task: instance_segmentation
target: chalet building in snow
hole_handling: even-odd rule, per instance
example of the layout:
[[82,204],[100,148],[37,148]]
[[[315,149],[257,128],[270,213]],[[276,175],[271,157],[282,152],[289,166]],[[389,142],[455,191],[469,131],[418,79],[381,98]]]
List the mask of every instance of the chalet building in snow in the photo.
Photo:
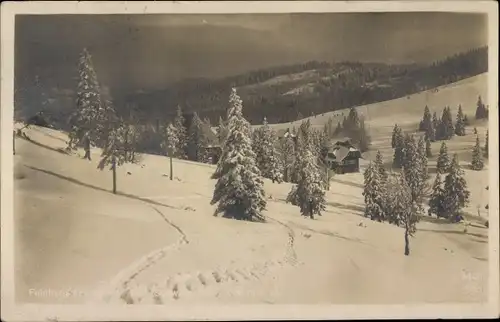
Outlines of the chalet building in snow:
[[361,153],[356,147],[351,144],[349,140],[342,141],[337,141],[328,151],[326,160],[331,169],[340,174],[348,173],[359,172],[360,169],[359,164],[359,159],[362,158]]
[[[221,145],[220,145],[215,128],[212,128],[210,125],[203,123],[202,129],[204,137],[206,141],[202,148],[204,151],[204,155],[207,155],[208,160],[204,161],[211,164],[217,164],[218,160],[219,160],[222,153]],[[184,116],[185,121],[184,125],[188,130],[191,125],[194,114],[192,113],[186,113],[182,115]]]
[[209,126],[205,124],[203,127],[203,132],[206,140],[206,144],[203,147],[205,154],[208,158],[207,162],[211,164],[217,164],[218,160],[219,160],[222,153],[222,149],[220,144],[216,133],[214,129]]

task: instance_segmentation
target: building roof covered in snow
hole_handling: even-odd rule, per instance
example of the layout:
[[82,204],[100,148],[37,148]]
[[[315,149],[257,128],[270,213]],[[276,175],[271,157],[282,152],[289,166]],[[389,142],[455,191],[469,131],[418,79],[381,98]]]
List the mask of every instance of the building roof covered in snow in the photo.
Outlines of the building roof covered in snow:
[[344,140],[346,141],[337,141],[330,149],[328,156],[338,162],[339,162],[343,161],[346,157],[355,158],[361,158],[361,152],[355,146],[351,144],[349,140]]

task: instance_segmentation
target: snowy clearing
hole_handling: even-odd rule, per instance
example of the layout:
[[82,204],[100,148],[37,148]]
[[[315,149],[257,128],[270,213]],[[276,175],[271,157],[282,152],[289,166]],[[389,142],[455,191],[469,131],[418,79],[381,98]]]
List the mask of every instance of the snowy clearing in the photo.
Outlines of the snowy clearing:
[[[411,256],[404,256],[403,229],[384,223],[373,222],[363,217],[362,173],[335,176],[327,195],[327,210],[314,220],[301,218],[298,208],[284,202],[291,187],[288,183],[274,184],[265,179],[265,190],[268,198],[267,223],[254,223],[214,217],[210,203],[215,181],[210,179],[215,166],[174,159],[174,180],[168,180],[169,163],[166,157],[145,155],[139,165],[126,164],[118,169],[118,195],[111,194],[111,171],[96,170],[100,151],[93,149],[91,162],[82,159],[83,153],[69,155],[59,152],[66,146],[67,134],[45,128],[33,127],[24,131],[32,141],[16,137],[15,174],[16,296],[19,301],[42,303],[64,303],[105,302],[162,304],[176,302],[231,303],[304,303],[371,304],[477,302],[487,300],[488,252],[488,232],[477,215],[478,205],[482,216],[486,217],[488,170],[476,172],[465,169],[472,201],[467,209],[472,224],[465,233],[463,224],[448,224],[427,216],[419,223],[416,237],[411,239]],[[394,101],[379,103],[369,122],[374,145],[383,152],[386,162],[391,161],[390,136],[394,122],[416,127],[427,102],[432,112],[448,105],[455,109],[460,103],[471,119],[478,95],[485,97],[486,74],[441,89],[438,93],[423,93]],[[459,152],[465,168],[474,140],[469,127],[467,136],[447,141],[449,153]],[[74,289],[80,296],[55,297],[34,296],[30,289]],[[487,123],[477,123],[479,132],[483,139]],[[319,117],[310,119],[314,125],[322,125]],[[435,156],[441,143],[435,142],[432,147]]]

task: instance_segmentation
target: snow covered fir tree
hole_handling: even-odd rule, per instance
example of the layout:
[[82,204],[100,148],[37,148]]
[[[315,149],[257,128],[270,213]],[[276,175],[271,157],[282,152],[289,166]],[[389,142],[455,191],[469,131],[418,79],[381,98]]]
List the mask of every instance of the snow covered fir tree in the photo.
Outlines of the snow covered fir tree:
[[272,180],[273,184],[275,182],[281,183],[283,180],[283,168],[280,155],[279,154],[277,146],[277,140],[275,132],[269,126],[265,117],[261,128],[256,129],[253,133],[252,147],[256,155],[257,164],[263,177]]
[[104,170],[106,166],[110,165],[111,167],[113,178],[112,190],[116,195],[117,189],[117,177],[116,168],[121,165],[130,160],[127,156],[127,152],[131,152],[125,138],[128,130],[123,121],[117,116],[114,108],[110,102],[107,102],[106,113],[101,115],[104,116],[99,119],[101,127],[101,139],[105,141],[104,146],[102,150],[101,159],[98,165],[98,169]]
[[460,211],[463,208],[469,203],[470,193],[468,189],[466,181],[464,177],[464,172],[459,163],[458,155],[454,154],[452,161],[449,168],[449,173],[446,175],[444,183],[444,194],[443,198],[445,217],[455,222],[461,221],[462,217]]
[[410,255],[410,237],[414,237],[417,229],[416,225],[419,221],[419,217],[421,212],[421,208],[417,203],[413,201],[412,189],[404,177],[404,170],[400,173],[396,173],[392,176],[389,177],[389,182],[386,186],[384,206],[388,222],[400,227],[404,229],[404,253],[406,256]]
[[475,114],[475,118],[478,120],[483,119],[488,119],[488,115],[489,113],[488,109],[483,102],[481,96],[479,96],[477,101],[477,105]]
[[211,202],[212,205],[217,204],[215,215],[222,213],[224,217],[252,221],[266,221],[263,212],[266,206],[266,200],[260,171],[256,165],[255,154],[252,149],[250,133],[251,133],[250,125],[243,116],[243,110],[242,102],[234,87],[231,92],[229,101],[230,107],[228,114],[228,133],[224,143],[222,155],[217,166],[217,181]]
[[300,127],[297,146],[299,152],[297,160],[297,183],[292,188],[287,197],[287,201],[299,207],[302,216],[309,217],[314,220],[314,215],[320,215],[325,208],[325,199],[324,182],[322,178],[321,170],[318,164],[318,159],[313,152],[314,147],[313,142],[312,133],[309,122],[303,122]]
[[471,169],[477,171],[481,171],[484,167],[483,156],[484,154],[481,148],[479,137],[480,136],[476,136],[476,142],[473,148],[472,153]]
[[93,65],[91,55],[85,47],[80,55],[78,70],[79,79],[77,87],[77,93],[76,106],[69,120],[70,130],[69,135],[68,150],[74,150],[79,145],[84,137],[88,138],[91,144],[99,146],[103,146],[104,140],[102,130],[99,123],[104,121],[105,113],[103,111],[108,104],[104,105],[101,96],[101,89]]
[[444,173],[448,172],[450,161],[449,159],[447,147],[445,142],[442,142],[437,161],[437,166],[436,164],[437,169],[437,173],[443,174]]
[[162,146],[167,156],[169,156],[170,166],[170,172],[169,176],[170,180],[173,180],[173,158],[176,154],[176,150],[179,146],[178,131],[172,123],[168,123],[164,130]]
[[386,201],[385,198],[385,192],[386,184],[383,180],[379,166],[377,163],[370,162],[364,173],[364,189],[363,193],[365,205],[365,210],[364,215],[372,220],[375,220],[381,222],[386,219],[384,205]]
[[465,117],[462,110],[462,106],[460,105],[459,105],[456,119],[455,128],[455,134],[458,136],[465,136],[466,132],[465,130],[466,122]]
[[435,215],[438,217],[445,217],[444,198],[445,194],[441,177],[441,174],[438,173],[433,184],[431,194],[429,198],[428,207],[429,205],[428,211],[428,215]]
[[175,156],[180,159],[184,159],[188,157],[186,151],[188,144],[188,135],[187,130],[185,124],[185,120],[183,116],[181,106],[177,106],[177,113],[173,125],[176,131],[176,139],[177,145],[175,149]]
[[393,146],[394,152],[392,167],[396,169],[400,169],[403,165],[404,164],[405,152],[405,144],[404,135],[402,129],[396,124],[393,131],[392,137],[392,141],[391,145]]

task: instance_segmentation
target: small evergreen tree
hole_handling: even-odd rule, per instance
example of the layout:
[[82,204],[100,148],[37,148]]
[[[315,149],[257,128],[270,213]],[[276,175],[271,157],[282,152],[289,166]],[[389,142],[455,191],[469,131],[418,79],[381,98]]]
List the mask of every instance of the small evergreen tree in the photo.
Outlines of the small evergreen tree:
[[317,164],[317,160],[311,151],[311,144],[306,136],[303,140],[303,144],[301,147],[300,165],[297,185],[292,189],[287,197],[287,202],[290,202],[295,205],[299,206],[302,215],[314,219],[314,214],[321,215],[321,211],[325,209],[325,193],[322,188],[323,186],[320,170]]
[[252,143],[253,149],[256,155],[256,162],[261,172],[263,177],[267,178],[275,182],[281,183],[283,181],[282,166],[280,161],[279,154],[276,148],[276,135],[269,126],[265,117],[264,119],[263,126],[260,128],[254,131],[255,135]]
[[178,139],[177,136],[178,132],[174,125],[170,122],[165,129],[164,137],[164,141],[162,143],[162,147],[166,152],[169,157],[170,161],[170,180],[173,180],[173,157],[176,153],[176,149],[179,145]]
[[476,112],[475,115],[475,117],[477,120],[482,119],[487,119],[488,117],[488,113],[487,109],[485,105],[482,101],[481,96],[478,97]]
[[419,131],[427,132],[431,127],[432,125],[432,117],[430,113],[430,111],[427,105],[426,104],[424,111],[423,119],[421,121],[419,127]]
[[77,87],[77,91],[76,108],[71,115],[69,119],[70,130],[69,135],[68,150],[74,150],[86,133],[92,144],[102,146],[104,133],[99,133],[98,122],[103,122],[104,118],[100,116],[104,107],[103,101],[101,97],[101,90],[90,54],[85,47],[80,55],[78,68],[79,70],[79,81]]
[[380,176],[380,170],[376,164],[370,162],[367,168],[364,173],[364,189],[363,193],[365,204],[365,217],[381,222],[385,220],[384,205],[384,194],[383,189],[384,187],[383,180]]
[[410,253],[410,237],[414,237],[416,230],[416,225],[418,222],[420,209],[412,200],[412,190],[405,179],[404,174],[399,174],[394,178],[392,183],[389,187],[389,192],[386,199],[388,212],[390,215],[390,222],[402,227],[404,231],[405,248],[404,253],[407,257]]
[[224,217],[253,221],[266,221],[262,213],[266,206],[265,194],[263,188],[263,182],[260,176],[260,172],[255,163],[255,155],[251,148],[250,131],[250,125],[243,116],[242,107],[242,102],[237,93],[235,88],[233,88],[230,95],[230,104],[228,133],[221,157],[216,171],[218,180],[216,184],[211,204],[217,204],[214,216],[222,212]]
[[442,139],[448,140],[452,138],[455,134],[453,122],[450,109],[448,106],[443,109],[443,113],[441,119],[441,123],[440,125],[441,129]]
[[[425,183],[427,169],[423,170],[424,166],[422,157],[419,153],[419,148],[415,140],[414,136],[410,135],[411,136],[407,136],[407,140],[405,148],[405,162],[403,168],[403,173],[406,183],[411,190],[411,194],[412,200],[416,205],[421,205],[422,203],[423,194]],[[422,153],[425,151],[421,151]]]
[[395,142],[394,155],[393,160],[392,167],[396,169],[400,169],[403,166],[405,158],[405,142],[402,131],[397,131],[395,135]]
[[[408,134],[407,132],[404,136],[403,143],[403,161],[402,166],[404,167],[409,163],[409,159],[413,158],[416,150],[416,143],[413,135]],[[414,144],[415,151],[410,151],[409,148],[410,150],[412,144]],[[414,152],[413,154],[411,153]]]
[[179,105],[177,108],[177,113],[173,124],[177,132],[176,135],[178,141],[178,145],[175,150],[176,152],[176,157],[180,159],[186,159],[187,155],[186,154],[186,150],[188,141],[187,130],[185,124],[185,120],[182,113],[182,109]]
[[430,216],[434,213],[437,217],[441,217],[445,216],[444,201],[444,196],[445,196],[440,174],[437,174],[434,183],[432,187],[432,191],[429,200],[429,204],[428,215]]
[[116,167],[121,165],[127,161],[126,154],[126,149],[124,137],[124,134],[126,130],[121,120],[117,117],[111,104],[109,104],[105,115],[106,119],[102,118],[100,122],[104,122],[107,126],[107,131],[102,133],[107,135],[99,164],[98,165],[98,169],[103,170],[107,165],[111,165],[111,169],[113,174],[113,192],[115,195],[117,190],[116,179]]
[[437,173],[442,174],[448,172],[450,161],[449,162],[449,157],[447,151],[447,147],[445,143],[446,142],[442,142],[437,161]]
[[465,117],[464,117],[461,105],[459,105],[456,119],[455,130],[455,134],[458,136],[464,136],[465,134]]
[[476,142],[473,148],[472,154],[471,169],[476,171],[480,171],[484,168],[483,155],[480,144],[479,136],[476,137]]
[[461,220],[460,210],[467,205],[469,201],[470,193],[467,188],[466,182],[464,178],[464,174],[459,164],[458,155],[454,154],[453,160],[450,166],[449,172],[445,178],[444,189],[444,202],[445,216],[455,222],[457,222]]

